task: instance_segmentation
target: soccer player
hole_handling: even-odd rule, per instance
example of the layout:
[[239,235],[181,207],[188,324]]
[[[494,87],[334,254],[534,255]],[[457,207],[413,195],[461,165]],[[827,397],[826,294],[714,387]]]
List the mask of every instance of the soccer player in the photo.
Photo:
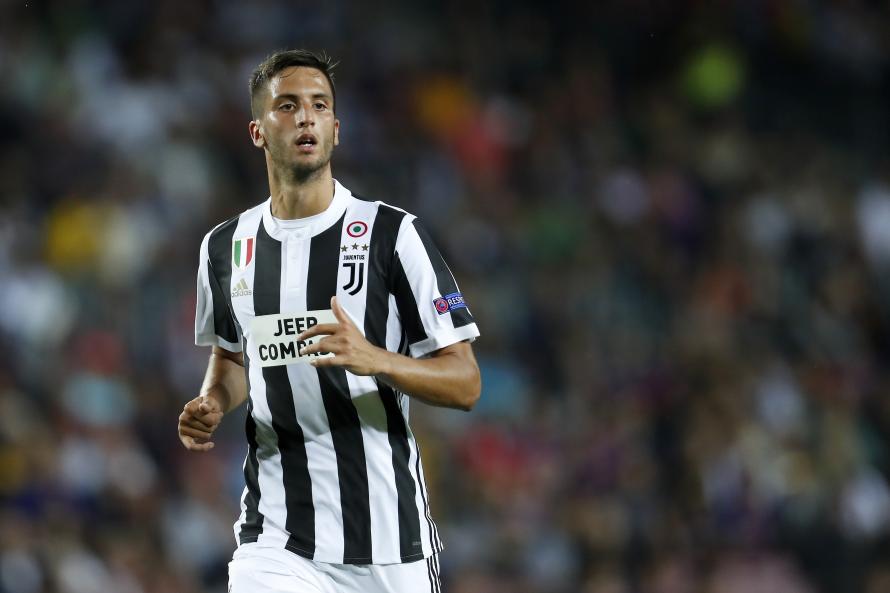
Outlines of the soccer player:
[[267,200],[217,226],[202,239],[197,286],[196,343],[213,347],[200,395],[186,404],[177,424],[181,441],[191,451],[212,449],[211,436],[225,414],[247,400],[245,480],[240,516],[234,526],[237,545],[228,573],[231,593],[355,593],[440,591],[437,554],[443,549],[430,512],[419,449],[408,423],[409,401],[412,397],[432,405],[471,410],[481,392],[480,374],[470,344],[480,333],[453,278],[426,230],[413,215],[384,203],[358,198],[331,176],[331,156],[340,139],[331,59],[304,50],[275,52],[255,69],[250,81],[252,118],[248,128],[254,145],[264,151],[271,195]]

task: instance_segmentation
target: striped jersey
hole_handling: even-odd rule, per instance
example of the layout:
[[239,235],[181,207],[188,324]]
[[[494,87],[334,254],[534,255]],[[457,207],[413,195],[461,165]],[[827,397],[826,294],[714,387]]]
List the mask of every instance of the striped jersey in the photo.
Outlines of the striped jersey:
[[299,220],[278,220],[271,215],[271,198],[214,228],[203,240],[200,251],[195,332],[197,345],[216,345],[234,352],[243,352],[249,394],[246,427],[248,450],[244,465],[245,486],[234,534],[239,545],[252,542],[284,548],[316,561],[349,564],[389,564],[423,559],[443,549],[431,516],[419,449],[408,423],[410,398],[372,377],[356,376],[341,368],[315,368],[301,360],[295,337],[329,310],[333,295],[371,344],[414,357],[423,357],[442,347],[480,335],[449,269],[424,228],[413,215],[383,203],[362,200],[336,181],[333,200],[324,212]]

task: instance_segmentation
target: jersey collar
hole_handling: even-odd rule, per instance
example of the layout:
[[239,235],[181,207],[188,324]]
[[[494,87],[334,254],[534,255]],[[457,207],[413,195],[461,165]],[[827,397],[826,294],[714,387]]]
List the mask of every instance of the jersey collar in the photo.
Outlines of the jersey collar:
[[271,212],[271,195],[266,201],[263,208],[263,224],[269,236],[277,240],[281,240],[293,235],[314,236],[329,228],[340,219],[347,207],[348,198],[353,194],[335,179],[335,189],[333,199],[326,210],[318,214],[300,219],[286,220],[276,219]]

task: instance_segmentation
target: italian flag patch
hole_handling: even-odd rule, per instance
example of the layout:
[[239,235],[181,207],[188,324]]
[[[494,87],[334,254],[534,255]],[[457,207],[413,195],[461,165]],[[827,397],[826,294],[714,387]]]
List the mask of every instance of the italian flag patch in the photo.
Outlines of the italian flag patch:
[[253,261],[255,241],[254,237],[240,239],[233,241],[232,263],[234,268],[240,269],[244,269]]

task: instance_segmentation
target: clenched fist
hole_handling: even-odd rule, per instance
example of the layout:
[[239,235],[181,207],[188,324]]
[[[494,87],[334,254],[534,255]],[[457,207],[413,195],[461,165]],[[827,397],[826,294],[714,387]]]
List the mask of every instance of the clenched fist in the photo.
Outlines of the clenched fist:
[[208,451],[214,447],[214,443],[210,440],[213,433],[220,423],[223,416],[223,412],[219,403],[215,398],[205,395],[197,397],[185,404],[182,412],[179,417],[178,432],[180,439],[187,449],[193,451]]

